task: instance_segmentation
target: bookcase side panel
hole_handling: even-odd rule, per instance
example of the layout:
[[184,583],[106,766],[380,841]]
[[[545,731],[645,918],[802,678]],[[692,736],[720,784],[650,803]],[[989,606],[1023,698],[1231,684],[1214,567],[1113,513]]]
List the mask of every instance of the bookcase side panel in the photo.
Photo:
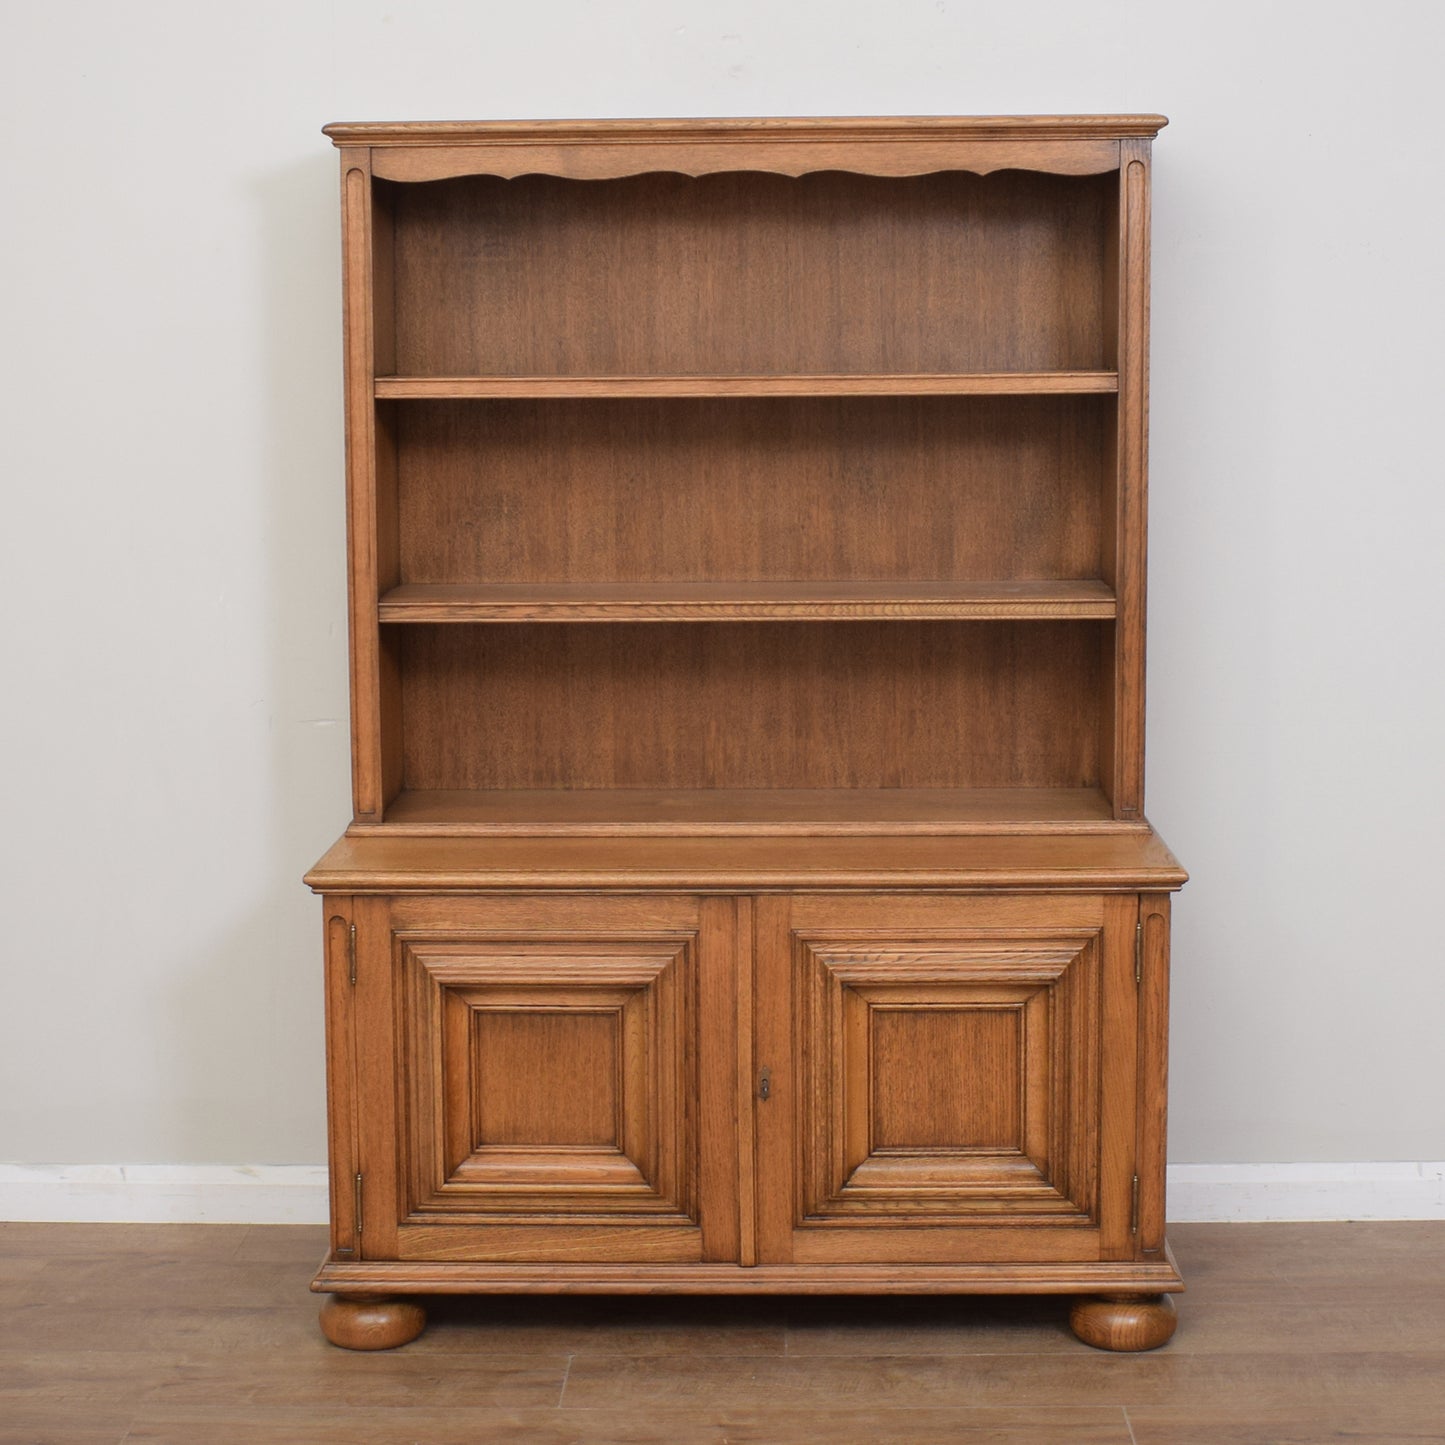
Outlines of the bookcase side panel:
[[1144,814],[1144,720],[1147,515],[1147,454],[1149,278],[1149,142],[1131,139],[1122,144],[1117,233],[1117,365],[1119,385],[1112,469],[1106,473],[1105,517],[1105,537],[1113,542],[1103,560],[1106,580],[1113,585],[1118,600],[1110,670],[1111,733],[1102,741],[1108,754],[1104,779],[1119,820],[1136,820]]
[[389,432],[379,428],[373,396],[377,345],[389,346],[390,324],[378,325],[374,289],[378,253],[389,258],[390,221],[375,211],[368,149],[356,147],[342,150],[343,288],[346,434],[348,584],[350,655],[353,810],[357,821],[379,821],[386,801],[400,786],[400,748],[397,736],[399,677],[392,658],[383,647],[377,620],[377,598],[397,578],[396,471],[394,447]]

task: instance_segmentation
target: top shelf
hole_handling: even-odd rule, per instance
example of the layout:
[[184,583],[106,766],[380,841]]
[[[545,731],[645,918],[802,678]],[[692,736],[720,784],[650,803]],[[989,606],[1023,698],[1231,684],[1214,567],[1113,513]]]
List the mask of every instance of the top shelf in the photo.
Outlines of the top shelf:
[[515,120],[420,122],[334,122],[322,128],[335,144],[395,145],[510,144],[544,140],[556,144],[583,144],[664,141],[803,139],[837,143],[903,138],[911,141],[983,137],[999,139],[1061,138],[1076,139],[1152,137],[1169,122],[1163,114],[1127,114],[958,116],[637,118],[601,120]]
[[675,375],[472,376],[377,376],[374,395],[380,400],[522,398],[748,397],[1111,394],[1118,392],[1117,371],[1050,371],[1042,372],[923,373],[911,374]]

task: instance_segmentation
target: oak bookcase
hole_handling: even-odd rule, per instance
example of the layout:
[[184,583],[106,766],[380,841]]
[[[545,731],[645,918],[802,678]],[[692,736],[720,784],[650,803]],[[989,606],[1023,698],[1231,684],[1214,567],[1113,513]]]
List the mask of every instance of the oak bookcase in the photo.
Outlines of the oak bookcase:
[[1169,897],[1186,876],[1143,818],[1143,765],[1149,161],[1161,116],[1070,117],[332,125],[342,168],[354,820],[307,880],[325,900],[332,1246],[316,1280],[327,1337],[355,1349],[403,1344],[423,1327],[422,1296],[482,1292],[1027,1292],[1071,1295],[1079,1337],[1112,1349],[1147,1349],[1169,1337],[1179,1279],[1163,1234]]

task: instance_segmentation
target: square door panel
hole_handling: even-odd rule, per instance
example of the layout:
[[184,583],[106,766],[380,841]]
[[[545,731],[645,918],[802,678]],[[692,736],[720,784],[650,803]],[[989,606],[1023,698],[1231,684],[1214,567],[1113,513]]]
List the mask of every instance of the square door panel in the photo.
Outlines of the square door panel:
[[404,1001],[401,1042],[407,1107],[409,1217],[467,1214],[561,1222],[569,1217],[695,1219],[689,1100],[695,1095],[694,1056],[686,1041],[695,1033],[694,939],[654,939],[401,941],[400,952]]
[[601,1007],[594,1012],[581,1007],[522,1009],[491,1005],[484,992],[471,1000],[455,999],[468,1011],[462,1027],[470,1026],[468,1069],[474,1082],[471,1114],[461,1138],[461,1148],[532,1147],[621,1148],[624,1131],[620,1114],[624,1091],[619,1085],[622,1009]]
[[870,1009],[865,1023],[872,1093],[870,1151],[946,1150],[970,1147],[986,1150],[1022,1149],[1023,1106],[1020,1096],[1021,1016],[1019,1009],[966,1005],[928,1008],[881,1005]]
[[1041,1215],[1084,1223],[1095,1219],[1097,1205],[1099,952],[1096,935],[1053,938],[956,935],[907,939],[798,934],[794,934],[796,1056],[800,1062],[800,1168],[802,1225],[824,1225],[870,1218],[977,1224],[993,1216]]

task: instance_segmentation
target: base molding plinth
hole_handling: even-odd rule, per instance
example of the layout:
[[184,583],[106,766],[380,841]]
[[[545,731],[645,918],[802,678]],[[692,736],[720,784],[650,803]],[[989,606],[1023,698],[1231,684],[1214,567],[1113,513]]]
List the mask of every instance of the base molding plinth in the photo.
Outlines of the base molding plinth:
[[326,1259],[311,1284],[312,1291],[350,1299],[449,1295],[626,1294],[873,1295],[1057,1295],[1139,1299],[1183,1289],[1183,1282],[1167,1244],[1154,1261],[1003,1262],[964,1264],[908,1264],[742,1265],[711,1262],[678,1264],[540,1263],[416,1260]]

